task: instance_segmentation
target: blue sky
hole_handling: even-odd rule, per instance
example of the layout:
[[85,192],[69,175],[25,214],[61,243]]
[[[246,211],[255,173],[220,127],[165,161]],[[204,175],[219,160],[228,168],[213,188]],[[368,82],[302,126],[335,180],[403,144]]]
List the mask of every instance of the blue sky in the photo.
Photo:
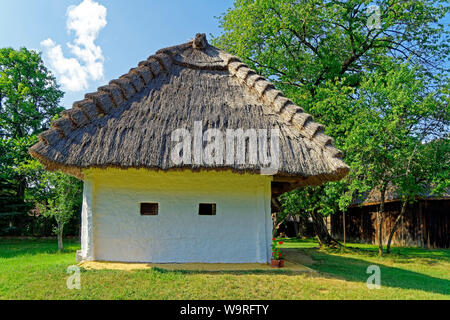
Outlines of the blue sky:
[[[188,41],[198,32],[216,35],[220,32],[216,17],[224,13],[232,4],[233,0],[166,0],[162,1],[148,0],[133,0],[129,1],[111,0],[2,0],[2,10],[0,10],[0,47],[9,47],[18,48],[24,46],[30,49],[36,49],[43,52],[44,61],[52,70],[60,83],[66,81],[63,89],[66,93],[62,103],[68,109],[74,101],[81,100],[85,93],[94,91],[98,87],[123,74],[153,53],[158,49]],[[81,88],[83,82],[76,79],[85,80],[86,85]],[[85,23],[92,20],[98,25]],[[72,26],[68,28],[68,21]]]

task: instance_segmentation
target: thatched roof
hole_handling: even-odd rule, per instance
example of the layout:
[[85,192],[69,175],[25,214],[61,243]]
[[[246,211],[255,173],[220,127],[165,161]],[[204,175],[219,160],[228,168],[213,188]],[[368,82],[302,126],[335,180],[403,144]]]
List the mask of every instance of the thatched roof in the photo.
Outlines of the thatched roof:
[[[178,128],[186,128],[192,131],[194,121],[203,121],[203,130],[210,128],[222,129],[275,128],[280,129],[280,167],[277,176],[296,181],[296,185],[318,184],[332,180],[339,180],[347,174],[348,167],[341,159],[342,153],[333,146],[333,139],[323,133],[323,127],[287,98],[270,83],[250,69],[236,57],[209,45],[204,34],[198,34],[194,40],[180,45],[160,50],[124,75],[105,86],[98,88],[97,92],[86,94],[85,99],[73,104],[73,108],[63,112],[61,118],[53,122],[50,129],[39,135],[40,141],[30,149],[30,154],[41,161],[49,170],[58,169],[82,178],[82,169],[94,167],[143,168],[166,170],[181,168],[171,163],[170,152],[174,144],[170,139],[172,131]],[[228,169],[239,172],[260,172],[254,165],[192,165],[182,165],[182,168],[194,170],[205,169]]]

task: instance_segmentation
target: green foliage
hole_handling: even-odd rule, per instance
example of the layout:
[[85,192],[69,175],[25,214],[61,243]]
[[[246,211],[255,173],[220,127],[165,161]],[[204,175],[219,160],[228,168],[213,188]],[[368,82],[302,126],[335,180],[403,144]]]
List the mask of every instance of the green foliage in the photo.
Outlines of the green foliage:
[[314,187],[306,187],[286,193],[280,196],[280,199],[283,204],[283,212],[286,214],[299,214],[307,217],[314,212],[317,212],[324,216],[327,216],[335,212],[339,209],[339,203],[338,201],[342,194],[342,190],[345,185],[339,182],[333,182],[326,185]]
[[[403,186],[403,192],[419,194],[425,192],[414,185],[421,181],[424,187],[430,184],[437,174],[442,174],[442,165],[446,163],[441,161],[445,156],[445,148],[431,148],[436,145],[428,143],[434,139],[446,139],[450,118],[447,105],[443,100],[447,98],[433,92],[429,92],[426,81],[417,73],[417,69],[411,67],[407,64],[397,64],[389,63],[387,72],[376,71],[364,78],[359,89],[359,97],[353,102],[356,106],[355,119],[359,122],[348,132],[343,148],[347,154],[346,160],[353,169],[349,177],[350,181],[363,179],[369,188],[377,187],[381,188],[390,184]],[[412,175],[416,177],[415,182],[407,184],[405,179],[411,179]],[[356,191],[361,185],[357,185],[352,187]],[[407,185],[411,186],[409,192],[405,189]]]
[[82,182],[75,178],[60,172],[50,172],[45,170],[37,160],[32,160],[24,163],[20,166],[21,173],[28,177],[30,186],[27,190],[26,198],[29,201],[37,204],[40,212],[43,216],[51,218],[55,220],[58,226],[54,230],[57,235],[72,217],[74,213],[81,211],[82,195]]
[[2,152],[0,156],[0,164],[3,175],[14,176],[17,165],[30,158],[26,150],[37,142],[36,135],[49,127],[50,120],[64,109],[58,104],[63,94],[52,75],[43,64],[40,54],[23,48],[17,51],[11,48],[0,48],[0,147]]
[[[447,31],[440,21],[448,11],[445,1],[435,0],[406,0],[402,1],[386,0],[371,1],[361,0],[338,1],[304,0],[237,0],[232,8],[220,17],[220,25],[224,32],[214,40],[215,44],[243,58],[249,65],[260,73],[270,78],[297,103],[308,110],[308,106],[314,99],[317,88],[338,78],[351,87],[357,87],[362,76],[369,70],[376,68],[385,57],[400,58],[411,58],[413,63],[418,63],[430,72],[438,72],[443,70],[442,63],[448,55]],[[380,7],[380,28],[371,28],[368,22],[371,15],[367,10],[373,3]]]
[[[419,172],[413,174],[413,176],[423,177],[429,171],[434,172],[431,183],[432,188],[431,193],[435,195],[441,195],[448,192],[450,188],[450,142],[448,138],[444,139],[438,140],[428,144],[424,147],[426,148],[423,152],[423,157],[419,160],[429,168],[422,169],[419,165],[413,168]],[[436,159],[430,163],[429,158]]]
[[49,127],[49,123],[64,109],[58,104],[63,95],[54,77],[44,65],[39,53],[23,48],[16,50],[9,48],[0,48],[0,202],[2,206],[0,214],[4,219],[0,222],[5,226],[5,219],[10,219],[6,223],[14,228],[12,215],[21,215],[25,217],[21,220],[40,219],[34,210],[33,215],[29,215],[39,202],[43,214],[55,218],[58,226],[66,223],[74,211],[78,210],[81,192],[80,182],[75,179],[59,173],[47,173],[38,162],[32,159],[28,153],[28,149],[37,142],[37,134]]
[[20,195],[20,189],[19,176],[17,168],[26,157],[26,151],[31,142],[29,137],[23,137],[25,138],[13,139],[0,139],[0,217],[10,217],[14,215],[20,215],[32,208],[30,204],[24,201],[24,197]]
[[44,65],[40,55],[34,51],[30,51],[25,48],[19,50],[15,50],[11,48],[0,48],[0,136],[4,137],[17,138],[34,135],[47,128],[52,117],[64,109],[58,104],[62,97],[64,92],[60,91],[55,79]]

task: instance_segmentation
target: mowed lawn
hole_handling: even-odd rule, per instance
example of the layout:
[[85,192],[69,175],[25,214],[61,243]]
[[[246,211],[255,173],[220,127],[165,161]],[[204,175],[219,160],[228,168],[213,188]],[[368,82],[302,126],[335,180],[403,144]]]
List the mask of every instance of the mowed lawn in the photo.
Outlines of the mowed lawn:
[[[236,272],[216,273],[167,271],[159,269],[128,271],[98,270],[81,270],[81,290],[69,290],[66,285],[68,266],[76,264],[75,251],[80,248],[78,242],[65,240],[65,250],[62,254],[57,253],[55,240],[0,240],[0,299],[450,299],[450,250],[432,250],[413,248],[394,248],[391,256],[377,257],[375,246],[350,244],[360,249],[330,250],[319,250],[314,240],[283,239],[284,243],[282,247],[291,253],[297,254],[299,260],[318,272],[313,274],[294,274],[286,272]],[[368,289],[366,283],[368,277],[367,268],[371,264],[379,265],[381,272],[381,289]]]

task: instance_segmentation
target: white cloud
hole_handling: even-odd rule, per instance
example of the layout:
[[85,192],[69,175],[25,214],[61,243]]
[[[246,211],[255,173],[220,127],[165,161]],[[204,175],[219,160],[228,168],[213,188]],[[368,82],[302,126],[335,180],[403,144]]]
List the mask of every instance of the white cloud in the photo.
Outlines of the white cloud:
[[99,80],[103,78],[104,74],[103,64],[104,60],[101,47],[96,45],[95,42],[101,29],[105,27],[107,23],[106,16],[107,12],[106,8],[98,3],[91,0],[84,0],[77,6],[69,6],[67,12],[67,30],[69,33],[74,32],[75,38],[72,43],[68,42],[67,45],[74,57],[75,58],[66,58],[63,53],[61,45],[58,45],[50,38],[41,42],[41,45],[46,48],[46,52],[49,59],[51,68],[56,72],[59,80],[67,91],[80,91],[88,88],[89,80]]

